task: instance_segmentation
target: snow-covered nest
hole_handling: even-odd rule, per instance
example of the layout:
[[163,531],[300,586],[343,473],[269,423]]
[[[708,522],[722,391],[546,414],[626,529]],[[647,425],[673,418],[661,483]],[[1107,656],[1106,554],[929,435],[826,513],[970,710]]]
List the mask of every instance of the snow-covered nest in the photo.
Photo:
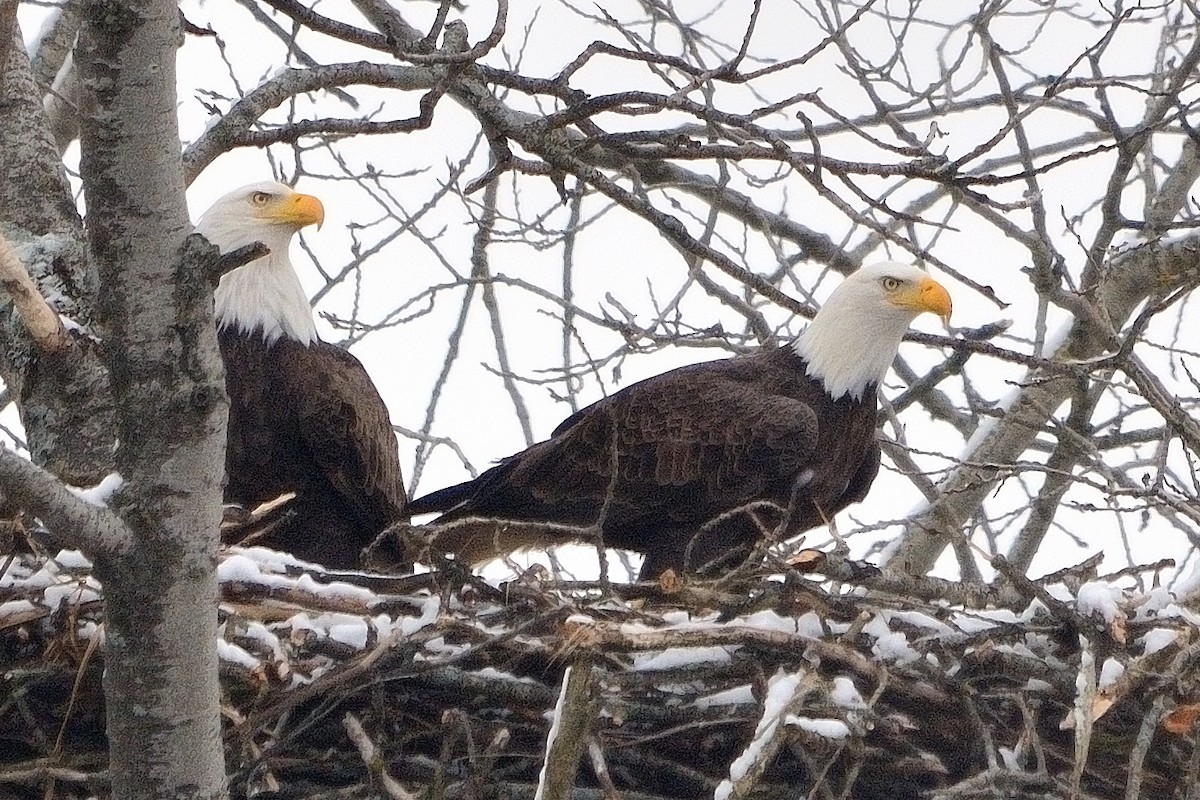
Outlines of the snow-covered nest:
[[[1131,574],[1107,580],[1093,576],[1094,562],[1055,575],[1053,582],[988,587],[881,575],[872,567],[808,551],[790,574],[748,570],[715,582],[677,581],[631,586],[555,583],[539,568],[499,587],[450,569],[421,575],[331,574],[268,550],[236,548],[222,555],[221,640],[228,765],[234,795],[360,797],[398,786],[418,796],[533,798],[548,772],[577,767],[575,798],[847,798],[1068,797],[1117,798],[1180,798],[1197,779],[1193,724],[1199,695],[1194,600],[1159,589],[1139,591]],[[16,790],[56,797],[105,795],[103,705],[100,686],[103,592],[82,555],[65,551],[52,558],[0,556],[0,797]],[[362,758],[372,744],[381,758]]]

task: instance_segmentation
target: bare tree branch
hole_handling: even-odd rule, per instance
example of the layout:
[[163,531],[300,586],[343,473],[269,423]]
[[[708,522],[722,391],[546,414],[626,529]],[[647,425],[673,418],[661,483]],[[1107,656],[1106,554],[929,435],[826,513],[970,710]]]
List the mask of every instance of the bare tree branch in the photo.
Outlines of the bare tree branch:
[[105,506],[88,503],[67,489],[57,478],[6,447],[0,446],[0,483],[8,500],[38,516],[45,522],[53,539],[66,547],[83,550],[92,557],[116,558],[126,554],[131,547],[133,534],[115,513]]

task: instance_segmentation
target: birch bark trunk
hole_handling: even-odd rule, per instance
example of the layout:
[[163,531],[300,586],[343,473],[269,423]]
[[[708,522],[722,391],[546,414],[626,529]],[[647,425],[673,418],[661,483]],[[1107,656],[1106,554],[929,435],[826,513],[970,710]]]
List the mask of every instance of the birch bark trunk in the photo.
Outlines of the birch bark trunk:
[[132,533],[126,547],[98,552],[95,567],[105,587],[105,688],[114,796],[124,798],[221,797],[226,791],[219,713],[215,562],[220,518],[227,405],[213,319],[210,272],[215,251],[188,237],[191,227],[186,207],[176,112],[175,57],[180,35],[178,6],[169,0],[86,3],[75,57],[81,86],[81,162],[90,249],[100,280],[99,310],[117,414],[116,465],[126,483],[112,505]]

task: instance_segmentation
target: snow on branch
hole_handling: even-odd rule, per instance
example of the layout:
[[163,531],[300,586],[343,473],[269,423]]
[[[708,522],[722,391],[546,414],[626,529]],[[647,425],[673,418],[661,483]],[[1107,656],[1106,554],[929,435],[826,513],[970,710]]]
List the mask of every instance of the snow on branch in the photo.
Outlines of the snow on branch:
[[[46,524],[53,539],[63,545],[109,555],[124,552],[132,544],[132,534],[121,519],[101,501],[92,501],[95,495],[68,487],[53,475],[12,450],[0,445],[0,485],[8,498],[40,519]],[[107,477],[97,489],[101,492],[114,481]]]

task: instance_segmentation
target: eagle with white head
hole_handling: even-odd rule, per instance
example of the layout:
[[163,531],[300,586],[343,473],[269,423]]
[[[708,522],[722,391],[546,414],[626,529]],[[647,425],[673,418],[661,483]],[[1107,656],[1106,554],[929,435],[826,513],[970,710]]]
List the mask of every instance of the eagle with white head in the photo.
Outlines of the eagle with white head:
[[559,544],[597,526],[605,545],[644,553],[641,578],[654,579],[666,569],[693,571],[741,558],[770,530],[781,540],[828,522],[845,507],[864,498],[878,472],[877,393],[911,322],[924,311],[937,314],[948,324],[952,306],[948,291],[917,266],[888,262],[864,267],[847,277],[790,346],[679,368],[631,385],[570,416],[546,440],[508,458],[475,479],[413,500],[409,513],[442,512],[431,548],[477,563],[517,549]]
[[[348,352],[318,338],[308,298],[287,254],[294,234],[305,226],[323,223],[324,207],[318,199],[271,180],[238,188],[216,201],[199,220],[195,229],[224,253],[260,241],[271,253],[222,275],[213,299],[230,403],[226,465],[225,501],[249,508],[291,492],[296,494],[281,516],[247,542],[269,546],[336,568],[353,567],[363,551],[390,524],[408,518],[396,438],[385,404],[360,361]],[[383,559],[400,563],[402,555],[393,543],[381,543]]]

